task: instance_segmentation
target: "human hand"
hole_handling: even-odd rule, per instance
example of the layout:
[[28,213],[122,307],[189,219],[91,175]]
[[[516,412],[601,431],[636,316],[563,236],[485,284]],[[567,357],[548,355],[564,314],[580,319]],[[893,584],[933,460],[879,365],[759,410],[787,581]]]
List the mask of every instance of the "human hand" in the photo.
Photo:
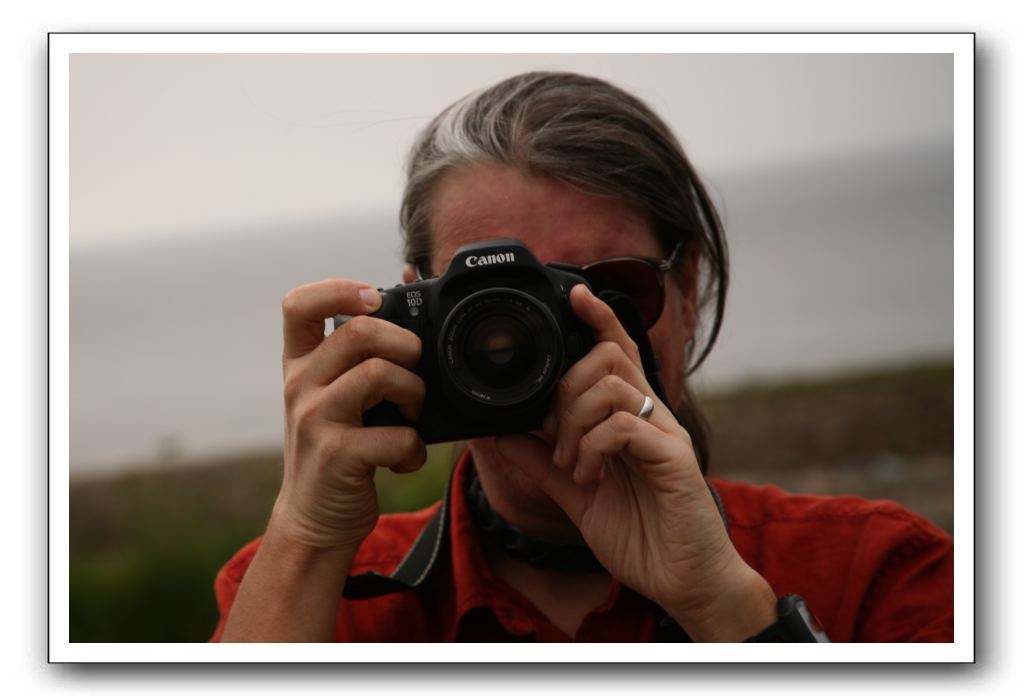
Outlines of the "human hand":
[[[412,370],[420,357],[421,341],[414,333],[384,320],[364,316],[380,307],[381,299],[377,289],[349,280],[328,280],[293,289],[283,300],[284,338],[283,368],[286,423],[283,481],[267,531],[285,535],[293,543],[310,550],[343,551],[352,556],[376,523],[379,511],[373,478],[376,468],[385,467],[400,473],[415,471],[425,463],[426,449],[417,432],[411,427],[362,427],[362,412],[385,399],[397,405],[408,420],[418,419],[426,387]],[[340,313],[354,317],[324,338],[324,321]]]
[[[647,383],[637,348],[610,308],[581,285],[572,290],[571,301],[575,313],[594,330],[598,345],[563,376],[544,430],[555,446],[553,453],[537,439],[523,436],[499,437],[494,444],[506,459],[521,463],[525,471],[567,514],[601,563],[615,578],[662,606],[696,640],[742,640],[773,622],[775,598],[768,584],[743,561],[730,542],[718,509],[702,477],[689,435]],[[647,394],[656,401],[654,409],[646,421],[637,416]]]

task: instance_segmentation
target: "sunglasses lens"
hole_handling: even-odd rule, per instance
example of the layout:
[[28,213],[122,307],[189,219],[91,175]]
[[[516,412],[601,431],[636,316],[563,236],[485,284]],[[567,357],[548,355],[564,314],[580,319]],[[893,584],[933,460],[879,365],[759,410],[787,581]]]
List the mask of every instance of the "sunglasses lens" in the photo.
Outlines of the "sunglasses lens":
[[628,295],[638,310],[647,328],[651,327],[658,319],[663,306],[664,292],[656,269],[650,264],[638,259],[612,259],[604,261],[599,261],[584,268],[584,275],[593,287],[595,293],[605,290],[617,290]]

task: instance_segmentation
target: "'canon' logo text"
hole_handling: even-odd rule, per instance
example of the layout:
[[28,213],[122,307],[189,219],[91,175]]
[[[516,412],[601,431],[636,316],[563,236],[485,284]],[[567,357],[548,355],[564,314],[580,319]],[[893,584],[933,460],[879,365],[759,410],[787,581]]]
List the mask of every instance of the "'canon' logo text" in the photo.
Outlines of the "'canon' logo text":
[[466,258],[466,265],[471,268],[481,266],[487,266],[496,264],[513,262],[515,258],[514,252],[505,252],[507,253],[491,254],[483,256],[477,256],[471,255]]

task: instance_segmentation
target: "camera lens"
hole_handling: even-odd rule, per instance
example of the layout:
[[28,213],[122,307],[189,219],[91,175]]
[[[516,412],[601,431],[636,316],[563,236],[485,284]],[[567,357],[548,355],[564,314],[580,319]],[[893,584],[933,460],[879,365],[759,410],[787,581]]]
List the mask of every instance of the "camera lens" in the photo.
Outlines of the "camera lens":
[[549,310],[542,302],[523,292],[508,288],[492,288],[472,294],[457,305],[448,316],[440,334],[441,364],[449,385],[457,395],[468,396],[474,403],[510,407],[524,405],[549,393],[559,373],[563,358],[563,348],[560,330]]
[[525,379],[536,360],[536,347],[530,336],[528,326],[516,317],[508,315],[494,315],[483,318],[468,330],[465,345],[466,365],[471,374],[482,383],[501,389],[510,387]]

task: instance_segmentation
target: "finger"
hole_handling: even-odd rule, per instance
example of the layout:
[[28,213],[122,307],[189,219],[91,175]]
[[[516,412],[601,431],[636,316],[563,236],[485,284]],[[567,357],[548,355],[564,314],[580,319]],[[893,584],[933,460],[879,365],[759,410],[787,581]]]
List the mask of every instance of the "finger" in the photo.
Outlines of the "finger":
[[616,375],[643,393],[653,393],[653,389],[649,386],[643,373],[628,358],[619,344],[606,341],[597,344],[590,352],[571,367],[559,380],[551,410],[554,414],[554,427],[559,429],[561,415],[576,399],[608,375]]
[[418,433],[412,427],[398,426],[381,426],[370,428],[360,429],[354,437],[349,434],[339,446],[344,448],[346,457],[358,463],[360,468],[368,474],[377,468],[387,468],[399,473],[406,473],[417,470],[423,466],[427,457],[426,447]]
[[288,359],[304,355],[321,343],[324,335],[324,321],[337,314],[360,315],[375,311],[381,304],[379,292],[370,285],[349,280],[333,279],[305,285],[289,291],[282,301],[284,344],[284,357]]
[[323,390],[320,398],[325,399],[324,416],[328,419],[340,423],[362,424],[362,414],[369,408],[385,400],[396,404],[405,418],[413,421],[418,419],[425,394],[425,384],[419,376],[403,367],[379,358],[374,357],[360,363],[340,376]]
[[[573,401],[565,405],[559,416],[556,463],[559,467],[569,468],[574,464],[579,440],[588,432],[616,412],[620,411],[631,414],[637,414],[645,402],[644,394],[638,389],[616,375],[607,375]],[[655,400],[655,410],[649,419],[657,425],[667,412],[665,408],[658,408]]]
[[365,316],[355,316],[340,327],[329,336],[307,356],[308,365],[303,379],[315,384],[328,384],[353,367],[371,357],[377,357],[412,370],[419,361],[421,350],[421,339],[414,333],[389,321]]
[[506,435],[495,438],[494,444],[495,448],[502,458],[512,463],[522,471],[547,495],[563,510],[572,522],[578,526],[586,503],[587,489],[573,482],[570,471],[560,470],[550,464],[550,449],[537,439],[526,435]]
[[388,467],[391,471],[397,474],[407,474],[416,472],[424,466],[428,458],[428,450],[424,444],[419,452],[412,456],[404,458],[396,464]]
[[626,455],[641,468],[671,461],[679,456],[679,446],[677,440],[665,433],[649,422],[622,411],[618,411],[591,430],[580,441],[577,461],[573,474],[573,480],[579,484],[592,483],[600,480],[605,463],[617,455]]
[[606,341],[618,344],[633,364],[642,370],[642,362],[638,348],[633,340],[621,324],[609,305],[598,298],[583,283],[573,287],[570,294],[572,308],[575,314],[594,331],[595,337],[598,342]]

